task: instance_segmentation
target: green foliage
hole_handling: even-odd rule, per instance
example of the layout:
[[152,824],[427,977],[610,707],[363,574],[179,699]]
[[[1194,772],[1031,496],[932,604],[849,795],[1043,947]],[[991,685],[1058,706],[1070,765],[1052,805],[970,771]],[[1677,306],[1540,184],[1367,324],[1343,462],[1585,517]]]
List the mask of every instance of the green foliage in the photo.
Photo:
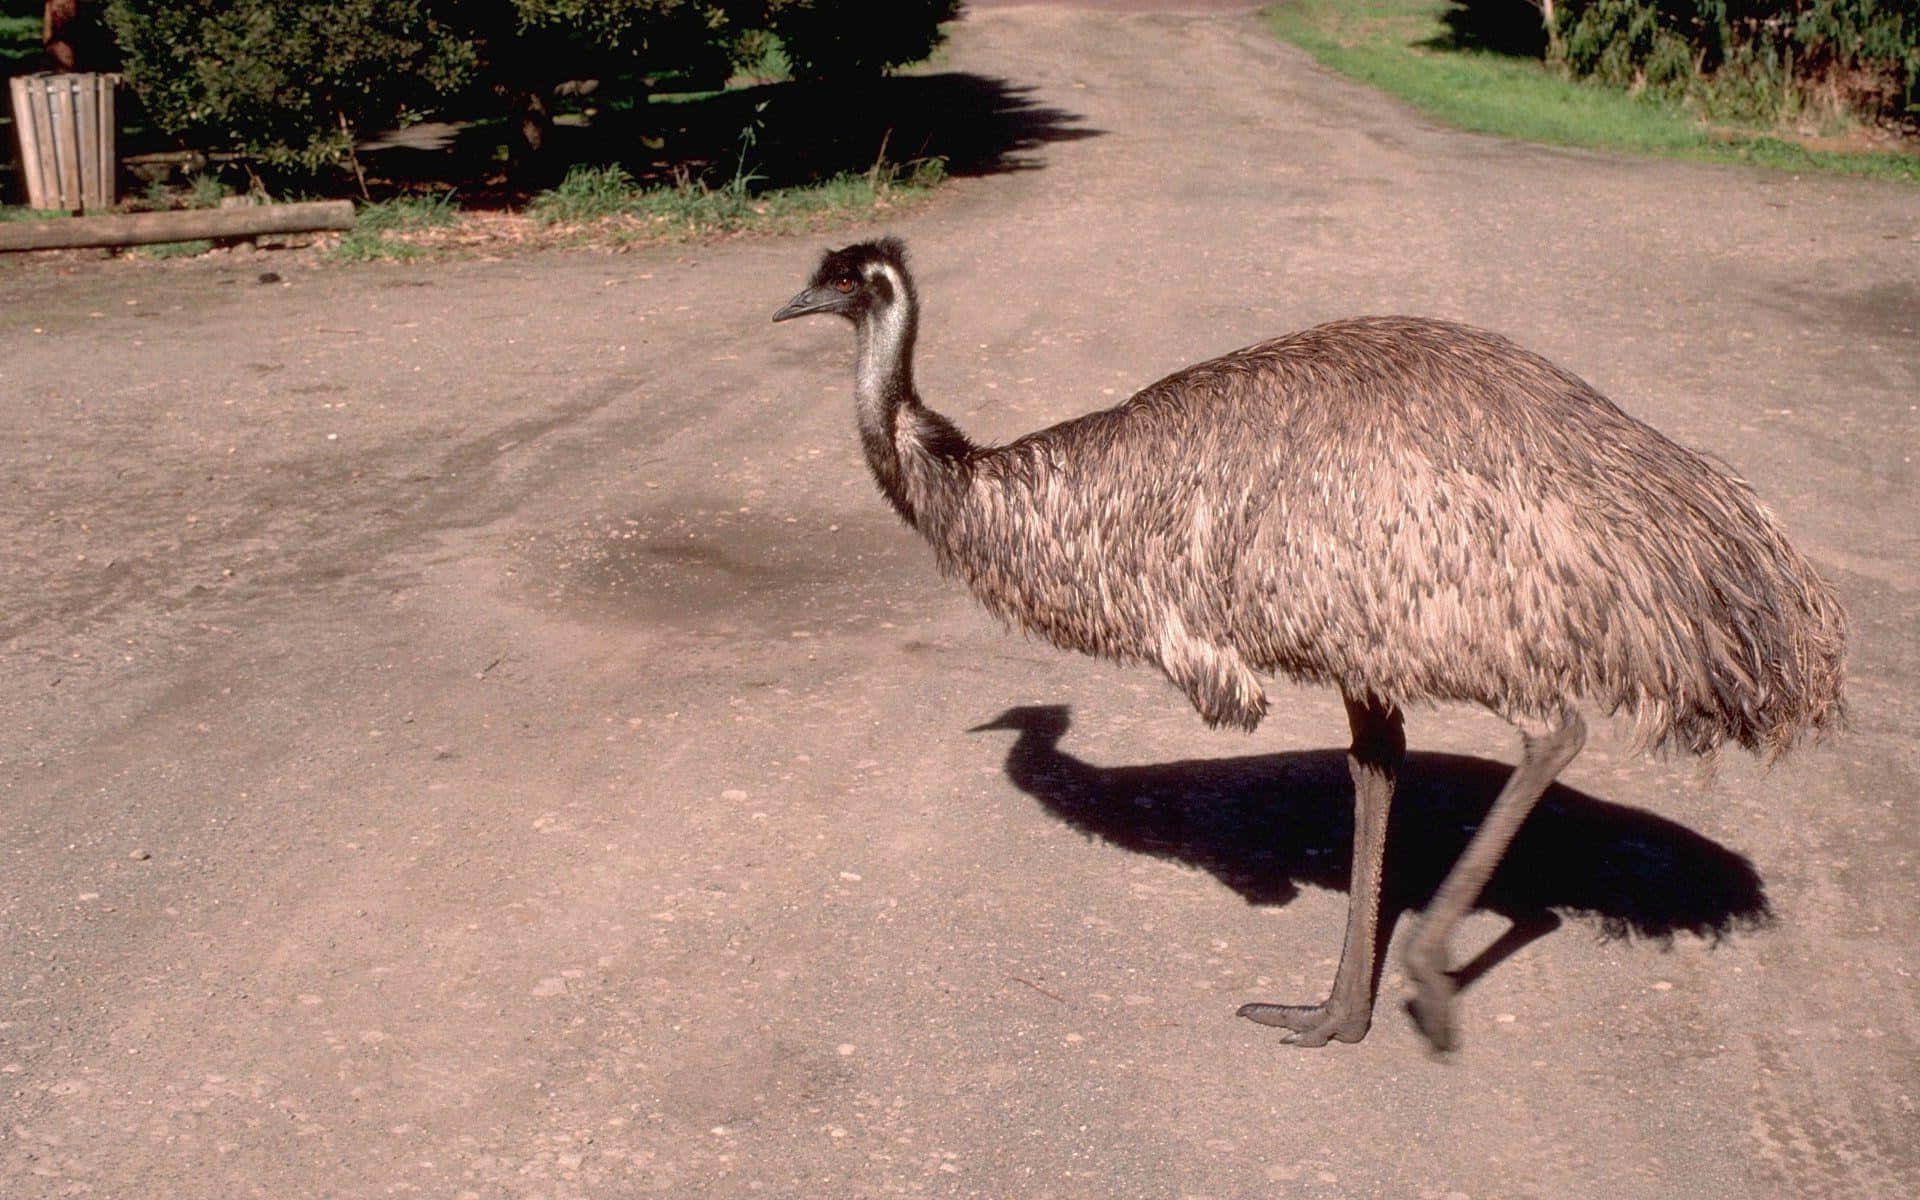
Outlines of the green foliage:
[[737,64],[763,70],[776,63],[814,77],[869,73],[924,57],[938,41],[940,21],[956,12],[958,0],[346,0],[321,6],[288,0],[106,0],[106,14],[124,55],[126,78],[158,128],[206,149],[238,149],[271,166],[309,173],[344,162],[356,136],[428,114],[514,116],[533,149],[553,91],[562,82],[586,78],[625,86],[628,94],[719,87]]
[[608,47],[628,46],[643,43],[656,53],[663,48],[681,49],[694,42],[705,42],[713,32],[724,30],[748,7],[737,0],[585,0],[512,0],[511,7],[523,29],[565,31],[568,38],[580,44]]
[[167,260],[176,258],[193,257],[208,253],[214,248],[214,242],[205,238],[185,241],[150,244],[136,247],[131,251],[135,256],[158,260]]
[[26,73],[38,68],[42,53],[42,22],[38,11],[31,15],[8,12],[0,16],[0,72],[9,75]]
[[549,226],[598,226],[597,237],[619,241],[623,233],[639,238],[710,235],[750,228],[776,230],[800,228],[822,219],[898,206],[923,196],[945,178],[945,161],[934,157],[898,165],[879,156],[866,172],[846,172],[811,185],[756,191],[743,155],[730,179],[715,187],[687,175],[668,186],[642,187],[619,167],[574,167],[559,185],[533,198],[527,212]]
[[733,66],[737,74],[753,82],[766,82],[790,79],[793,75],[793,65],[778,37],[768,30],[754,29],[746,32],[735,42]]
[[408,196],[360,206],[356,212],[355,231],[375,233],[402,232],[446,226],[454,222],[458,214],[453,193],[449,191],[435,196]]
[[1462,36],[1462,26],[1444,0],[1295,0],[1263,11],[1276,34],[1304,48],[1322,64],[1374,86],[1448,122],[1470,130],[1549,143],[1756,164],[1797,171],[1841,171],[1920,183],[1920,155],[1814,152],[1789,141],[1764,135],[1716,136],[1681,109],[1586,80],[1569,79],[1541,62],[1487,48],[1492,38]]
[[604,166],[574,166],[558,185],[535,196],[527,207],[528,214],[547,224],[578,224],[632,211],[639,188],[629,173],[616,163]]
[[154,178],[146,181],[142,189],[139,207],[153,211],[165,211],[183,207],[192,210],[217,209],[233,191],[212,169],[188,173],[182,184],[175,184],[165,177]]
[[1809,108],[1854,112],[1864,117],[1920,117],[1920,0],[1561,0],[1557,7],[1561,60],[1573,74],[1689,102],[1711,117],[1769,121],[1793,119]]
[[72,214],[64,210],[44,210],[32,208],[24,205],[0,207],[0,221],[11,222],[35,221],[70,218]]
[[468,79],[476,66],[476,44],[440,18],[431,0],[344,0],[323,6],[287,0],[110,0],[106,15],[125,57],[125,73],[152,119],[163,129],[207,145],[240,147],[271,165],[311,170],[340,158],[358,130],[386,125]]
[[761,0],[496,0],[491,4],[457,6],[478,11],[476,28],[487,50],[488,78],[540,89],[562,79],[630,73],[649,78],[668,78],[716,85],[726,79],[737,43],[762,8]]
[[187,207],[195,209],[205,209],[218,208],[223,200],[229,193],[229,188],[213,173],[198,173],[191,176],[188,183]]
[[354,227],[344,235],[331,251],[332,257],[342,261],[410,260],[423,254],[421,248],[403,237],[408,233],[451,225],[458,217],[451,191],[434,197],[404,197],[358,207]]

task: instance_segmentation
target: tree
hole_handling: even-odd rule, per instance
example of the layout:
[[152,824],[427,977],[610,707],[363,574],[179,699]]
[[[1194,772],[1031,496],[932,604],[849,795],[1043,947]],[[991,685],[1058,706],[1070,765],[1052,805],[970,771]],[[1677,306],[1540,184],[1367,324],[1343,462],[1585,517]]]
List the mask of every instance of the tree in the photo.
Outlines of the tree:
[[45,0],[42,6],[42,46],[47,69],[60,72],[112,70],[116,65],[111,36],[102,24],[98,3],[84,3],[80,0]]
[[79,0],[46,0],[43,9],[43,44],[49,64],[56,71],[69,72],[76,69],[76,51],[70,39],[70,28],[81,13]]
[[1543,28],[1548,44],[1548,58],[1552,61],[1559,61],[1564,55],[1554,0],[1528,0],[1531,4],[1539,10]]
[[160,128],[205,144],[242,149],[271,165],[311,170],[341,160],[360,131],[393,123],[404,112],[430,104],[471,77],[478,57],[475,42],[434,10],[455,7],[426,0],[345,0],[321,6],[286,0],[110,0],[106,14],[124,55],[126,76]]
[[[1573,75],[1687,102],[1714,118],[1791,120],[1807,113],[1848,111],[1862,118],[1911,123],[1920,118],[1920,0],[1454,0],[1446,19],[1462,42],[1510,53],[1541,54]],[[1535,19],[1545,41],[1521,36],[1521,25]]]
[[1809,108],[1842,107],[1864,117],[1894,120],[1920,118],[1920,0],[1558,0],[1561,59],[1573,74],[1686,99],[1712,115],[1779,120]]
[[637,83],[643,93],[653,78],[667,76],[690,77],[711,88],[724,83],[746,28],[764,14],[763,0],[494,0],[458,5],[479,49],[478,81],[503,100],[515,122],[521,165],[537,160],[552,126],[548,104],[556,88],[570,81],[623,79]]
[[157,126],[203,146],[239,149],[267,163],[312,171],[345,158],[356,135],[434,110],[467,114],[504,109],[515,118],[527,157],[536,157],[548,129],[547,104],[557,85],[573,79],[626,80],[643,92],[661,79],[719,87],[734,60],[772,35],[782,40],[797,75],[814,77],[872,73],[925,56],[938,41],[938,24],[957,10],[957,0],[348,0],[320,6],[289,0],[109,0],[106,13],[125,54],[125,74]]

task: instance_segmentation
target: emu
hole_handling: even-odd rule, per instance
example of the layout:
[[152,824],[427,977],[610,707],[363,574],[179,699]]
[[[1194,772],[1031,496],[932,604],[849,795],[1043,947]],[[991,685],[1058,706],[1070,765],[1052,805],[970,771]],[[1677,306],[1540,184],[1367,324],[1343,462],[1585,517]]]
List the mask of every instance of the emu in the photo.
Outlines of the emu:
[[1845,616],[1833,590],[1791,545],[1749,486],[1620,410],[1582,380],[1491,332],[1419,317],[1341,319],[1183,368],[1119,403],[994,447],[979,446],[920,400],[912,375],[919,307],[903,244],[888,237],[825,253],[809,282],[773,319],[839,314],[855,328],[857,426],[867,462],[886,500],[992,613],[1063,648],[1159,667],[1209,724],[1254,729],[1268,708],[1261,674],[1339,688],[1348,715],[1355,816],[1346,933],[1331,993],[1319,1004],[1246,1003],[1238,1015],[1285,1030],[1295,1046],[1358,1041],[1369,1031],[1378,975],[1377,930],[1389,807],[1406,748],[1402,714],[1409,705],[1479,703],[1519,729],[1522,758],[1428,904],[1403,951],[1415,1024],[1438,1052],[1458,1045],[1448,941],[1538,798],[1585,744],[1580,705],[1632,716],[1641,747],[1710,755],[1725,741],[1770,756],[1841,722]]

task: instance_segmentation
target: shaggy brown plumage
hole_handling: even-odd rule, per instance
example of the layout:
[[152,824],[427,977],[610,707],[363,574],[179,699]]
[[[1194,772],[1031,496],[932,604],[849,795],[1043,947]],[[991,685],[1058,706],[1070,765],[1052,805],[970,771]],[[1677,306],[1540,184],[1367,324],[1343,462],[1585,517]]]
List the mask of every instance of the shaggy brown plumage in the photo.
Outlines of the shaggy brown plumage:
[[918,306],[901,244],[890,239],[828,253],[811,282],[775,319],[829,311],[848,317],[857,329],[857,416],[867,459],[887,499],[992,612],[1065,648],[1159,666],[1207,722],[1253,729],[1266,709],[1261,673],[1338,686],[1354,714],[1356,750],[1372,747],[1391,789],[1401,706],[1442,700],[1480,703],[1546,743],[1556,725],[1566,736],[1532,765],[1578,752],[1577,705],[1631,714],[1646,745],[1708,754],[1725,740],[1771,755],[1840,720],[1844,618],[1839,602],[1744,482],[1629,416],[1578,378],[1495,334],[1438,320],[1387,316],[1338,321],[1230,353],[1171,374],[1124,402],[995,447],[978,447],[920,401],[911,379]]

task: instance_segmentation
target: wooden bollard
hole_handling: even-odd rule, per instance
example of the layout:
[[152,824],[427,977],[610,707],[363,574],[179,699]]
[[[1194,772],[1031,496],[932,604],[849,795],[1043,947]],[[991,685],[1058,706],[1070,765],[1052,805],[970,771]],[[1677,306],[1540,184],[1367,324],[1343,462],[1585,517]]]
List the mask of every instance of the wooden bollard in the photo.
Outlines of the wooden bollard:
[[90,247],[106,247],[352,229],[355,217],[353,203],[347,199],[213,209],[72,217],[33,221],[0,222],[0,252]]

